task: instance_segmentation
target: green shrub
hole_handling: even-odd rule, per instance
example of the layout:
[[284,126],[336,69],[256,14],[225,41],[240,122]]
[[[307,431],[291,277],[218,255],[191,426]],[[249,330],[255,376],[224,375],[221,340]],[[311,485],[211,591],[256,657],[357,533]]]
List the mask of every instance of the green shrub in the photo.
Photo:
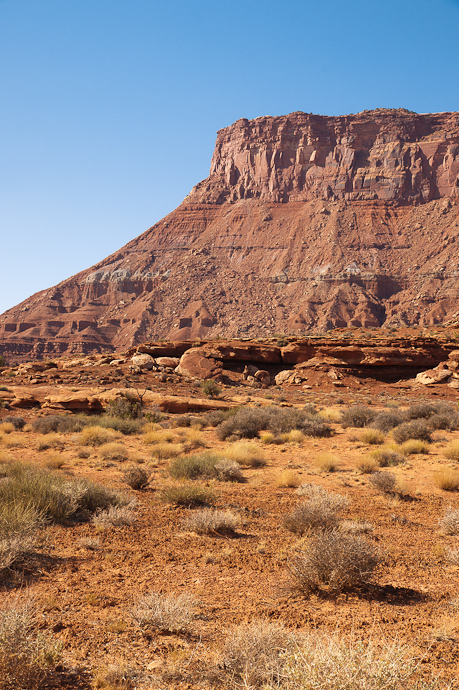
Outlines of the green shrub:
[[201,388],[204,395],[208,398],[218,398],[221,392],[220,388],[214,380],[210,379],[208,380],[201,381]]
[[222,457],[215,453],[205,453],[199,453],[187,456],[180,456],[173,460],[169,468],[169,472],[172,477],[178,479],[196,479],[202,477],[215,477],[217,473],[215,467]]
[[362,537],[347,534],[334,530],[330,532],[323,532],[316,535],[310,540],[305,551],[295,556],[290,565],[290,571],[294,579],[296,587],[307,593],[317,590],[324,584],[335,590],[341,591],[364,584],[368,580],[378,563],[378,556],[375,548]]
[[143,396],[128,392],[123,394],[113,400],[109,401],[106,407],[106,415],[110,417],[135,420],[143,418],[143,411],[142,398]]

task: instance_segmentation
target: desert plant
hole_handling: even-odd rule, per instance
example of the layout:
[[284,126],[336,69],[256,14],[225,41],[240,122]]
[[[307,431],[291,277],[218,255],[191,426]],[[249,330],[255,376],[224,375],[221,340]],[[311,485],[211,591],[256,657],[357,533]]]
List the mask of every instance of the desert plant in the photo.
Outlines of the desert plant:
[[47,672],[59,662],[61,657],[61,645],[48,636],[34,631],[34,619],[35,613],[33,604],[31,600],[21,603],[17,600],[10,599],[1,609],[0,622],[0,668],[1,686],[3,690],[36,690],[44,686]]
[[386,472],[379,472],[379,471],[372,474],[369,478],[370,483],[372,484],[375,489],[384,494],[394,496],[399,493],[397,486],[397,482],[396,477],[392,473]]
[[132,524],[135,519],[133,511],[129,506],[111,506],[108,508],[97,512],[92,518],[92,522],[97,528],[104,529],[111,526],[127,526]]
[[33,431],[44,434],[48,434],[52,432],[58,432],[62,433],[73,432],[77,432],[82,430],[84,426],[90,424],[89,418],[79,415],[75,416],[71,415],[50,415],[35,420],[32,425]]
[[403,456],[395,450],[388,448],[381,448],[375,450],[371,452],[371,456],[378,464],[381,467],[395,466],[401,464],[405,461]]
[[126,461],[129,457],[129,452],[123,444],[115,442],[111,442],[103,444],[99,447],[99,452],[102,458],[106,460],[121,461]]
[[0,434],[10,434],[15,431],[15,427],[12,423],[6,422],[1,422],[0,425]]
[[439,524],[442,530],[447,534],[451,535],[455,535],[459,534],[459,510],[453,508],[449,506],[444,516],[440,519]]
[[111,414],[105,414],[97,417],[97,425],[103,428],[112,429],[121,433],[124,435],[130,435],[137,434],[141,431],[142,425],[141,419],[120,416],[116,416]]
[[61,435],[57,433],[52,432],[44,435],[37,441],[37,450],[40,451],[51,449],[62,449],[64,445],[64,441]]
[[428,421],[429,428],[433,430],[437,429],[441,429],[445,430],[458,428],[459,424],[459,414],[456,408],[451,403],[443,402],[437,403],[418,403],[409,407],[405,413],[406,419],[424,419]]
[[371,532],[374,528],[373,524],[359,519],[352,520],[346,520],[341,522],[339,526],[340,530],[347,533],[352,534],[359,534]]
[[236,436],[240,438],[253,438],[257,437],[260,431],[268,429],[269,421],[269,412],[265,409],[241,408],[236,413],[219,424],[216,429],[217,436],[221,441],[231,436]]
[[137,466],[133,466],[126,469],[123,473],[123,481],[134,490],[140,490],[145,489],[148,485],[150,477],[150,473],[146,470]]
[[247,688],[268,687],[278,687],[282,680],[287,651],[293,652],[296,647],[295,637],[280,623],[268,621],[264,619],[241,625],[231,631],[228,635],[221,656],[219,665],[225,675],[235,687]]
[[399,425],[404,421],[404,417],[402,413],[398,411],[384,411],[380,412],[375,416],[370,425],[373,428],[385,433],[389,432],[390,430]]
[[410,421],[404,422],[392,430],[392,435],[397,444],[401,444],[408,440],[414,439],[429,442],[431,442],[430,430],[427,422],[423,419],[414,419]]
[[339,514],[349,506],[349,500],[345,497],[335,493],[330,492],[316,485],[306,485],[298,488],[298,492],[303,491],[303,495],[309,496],[307,500],[297,505],[285,518],[283,524],[285,528],[294,533],[301,535],[311,530],[329,530],[333,529],[337,526],[339,519]]
[[459,440],[454,440],[446,446],[442,454],[449,460],[455,462],[459,462]]
[[411,439],[406,441],[400,446],[400,450],[403,455],[428,454],[429,452],[429,445],[424,441],[416,439]]
[[120,438],[121,434],[112,429],[106,428],[97,425],[95,426],[88,426],[83,429],[77,441],[80,445],[93,447],[102,445],[116,440]]
[[181,456],[172,461],[169,467],[169,472],[171,476],[177,479],[194,479],[205,476],[210,477],[216,476],[217,473],[215,467],[217,463],[221,460],[221,456],[215,453],[206,452],[185,456]]
[[239,523],[239,519],[234,513],[229,510],[202,509],[189,513],[184,523],[184,527],[189,530],[201,534],[210,534],[214,532],[221,533],[234,533]]
[[143,415],[143,410],[142,399],[145,393],[142,395],[131,392],[126,392],[113,400],[109,401],[106,407],[106,414],[111,417],[135,420],[140,419]]
[[54,470],[62,468],[65,463],[65,458],[57,452],[52,454],[47,454],[43,460],[43,464],[47,469]]
[[225,448],[223,452],[224,457],[236,462],[240,465],[254,467],[259,467],[265,465],[266,461],[263,452],[255,443],[245,440],[240,440]]
[[384,443],[384,435],[380,430],[368,428],[363,431],[360,436],[360,442],[370,445],[380,445]]
[[314,464],[319,471],[324,472],[334,472],[338,469],[340,462],[338,458],[334,455],[330,453],[320,453],[313,460]]
[[236,462],[227,458],[223,457],[216,463],[214,467],[217,478],[222,481],[240,482],[241,483],[245,481],[245,480],[240,468],[240,465]]
[[443,467],[435,472],[433,478],[435,486],[442,490],[447,491],[457,491],[459,488],[459,471],[457,470],[446,467]]
[[92,687],[98,690],[135,690],[137,674],[135,670],[124,665],[111,664],[106,668],[101,668],[95,673],[93,685]]
[[220,394],[221,390],[217,383],[212,379],[211,379],[201,381],[201,389],[204,395],[208,398],[217,398]]
[[281,472],[276,478],[275,483],[278,488],[298,488],[301,484],[301,479],[297,471],[286,469]]
[[0,503],[0,573],[11,566],[26,554],[32,550],[37,540],[39,527],[43,524],[43,516],[34,507],[17,502],[10,502],[6,503]]
[[341,425],[345,428],[349,427],[362,428],[370,425],[375,416],[375,412],[366,406],[362,405],[356,405],[351,407],[350,407],[343,411],[341,417]]
[[184,452],[184,445],[175,443],[159,443],[154,445],[151,451],[151,456],[159,460],[164,460],[172,458],[175,458],[180,455]]
[[364,456],[358,458],[355,463],[356,468],[363,474],[370,474],[375,472],[380,466],[377,459],[371,456]]
[[179,484],[179,485],[167,487],[163,489],[160,495],[165,502],[188,507],[208,505],[208,504],[213,502],[214,498],[212,491],[206,487],[192,484]]
[[193,618],[193,609],[195,605],[195,600],[190,594],[182,594],[177,596],[161,594],[152,592],[142,597],[131,612],[131,614],[137,626],[145,633],[151,632],[157,630],[172,632],[179,632],[187,629]]
[[316,534],[309,542],[306,550],[296,555],[292,560],[289,567],[295,586],[308,593],[317,589],[323,584],[328,585],[331,589],[342,591],[366,583],[377,565],[379,560],[376,550],[371,544],[361,537],[343,533],[337,530]]
[[173,443],[177,438],[177,434],[172,431],[167,429],[155,428],[148,428],[151,425],[147,425],[147,428],[142,437],[143,442],[149,445],[155,445],[160,444]]
[[13,425],[16,431],[17,430],[22,430],[26,424],[25,420],[21,417],[15,416],[7,416],[2,419],[3,423],[8,423]]
[[325,421],[331,423],[341,423],[341,412],[333,408],[327,407],[329,408],[324,408],[318,412],[318,416]]

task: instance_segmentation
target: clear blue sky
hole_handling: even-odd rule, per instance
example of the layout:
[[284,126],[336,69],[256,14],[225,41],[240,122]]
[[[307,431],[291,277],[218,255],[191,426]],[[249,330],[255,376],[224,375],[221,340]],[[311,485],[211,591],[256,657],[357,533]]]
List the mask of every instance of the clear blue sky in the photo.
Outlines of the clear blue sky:
[[330,0],[326,2],[295,0],[283,4],[274,0],[180,0],[159,3],[155,0],[0,0],[0,313],[34,293],[87,268],[138,235],[178,205],[196,183],[207,176],[217,130],[242,117],[285,114],[299,110],[328,115],[345,114],[378,107],[403,107],[419,112],[459,110],[459,0]]

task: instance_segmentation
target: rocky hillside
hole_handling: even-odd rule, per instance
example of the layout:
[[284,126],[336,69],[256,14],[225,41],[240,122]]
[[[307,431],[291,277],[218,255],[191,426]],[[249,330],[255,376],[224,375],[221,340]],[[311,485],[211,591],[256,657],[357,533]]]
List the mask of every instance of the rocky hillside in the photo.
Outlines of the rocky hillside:
[[326,117],[301,113],[239,121],[218,133],[209,178],[198,184],[178,208],[146,232],[103,261],[52,288],[40,292],[0,316],[0,353],[20,359],[65,353],[125,349],[146,340],[265,336],[278,332],[304,334],[340,327],[390,327],[438,324],[455,317],[459,300],[459,112],[421,115],[404,110],[379,110],[341,117]]

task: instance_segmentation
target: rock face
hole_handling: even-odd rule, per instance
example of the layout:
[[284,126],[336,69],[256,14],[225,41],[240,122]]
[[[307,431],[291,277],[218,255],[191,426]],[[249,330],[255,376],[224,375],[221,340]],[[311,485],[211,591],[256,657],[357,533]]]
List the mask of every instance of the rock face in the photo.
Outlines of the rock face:
[[[421,115],[402,110],[379,110],[341,117],[324,117],[302,113],[240,121],[219,132],[209,178],[198,184],[178,208],[146,232],[98,264],[48,290],[44,290],[0,316],[0,352],[8,358],[40,358],[64,353],[121,350],[149,340],[193,341],[201,339],[267,336],[276,332],[304,334],[340,327],[394,327],[408,325],[429,325],[457,319],[459,296],[459,112]],[[165,355],[158,343],[151,357]],[[172,353],[180,358],[184,350]]]

